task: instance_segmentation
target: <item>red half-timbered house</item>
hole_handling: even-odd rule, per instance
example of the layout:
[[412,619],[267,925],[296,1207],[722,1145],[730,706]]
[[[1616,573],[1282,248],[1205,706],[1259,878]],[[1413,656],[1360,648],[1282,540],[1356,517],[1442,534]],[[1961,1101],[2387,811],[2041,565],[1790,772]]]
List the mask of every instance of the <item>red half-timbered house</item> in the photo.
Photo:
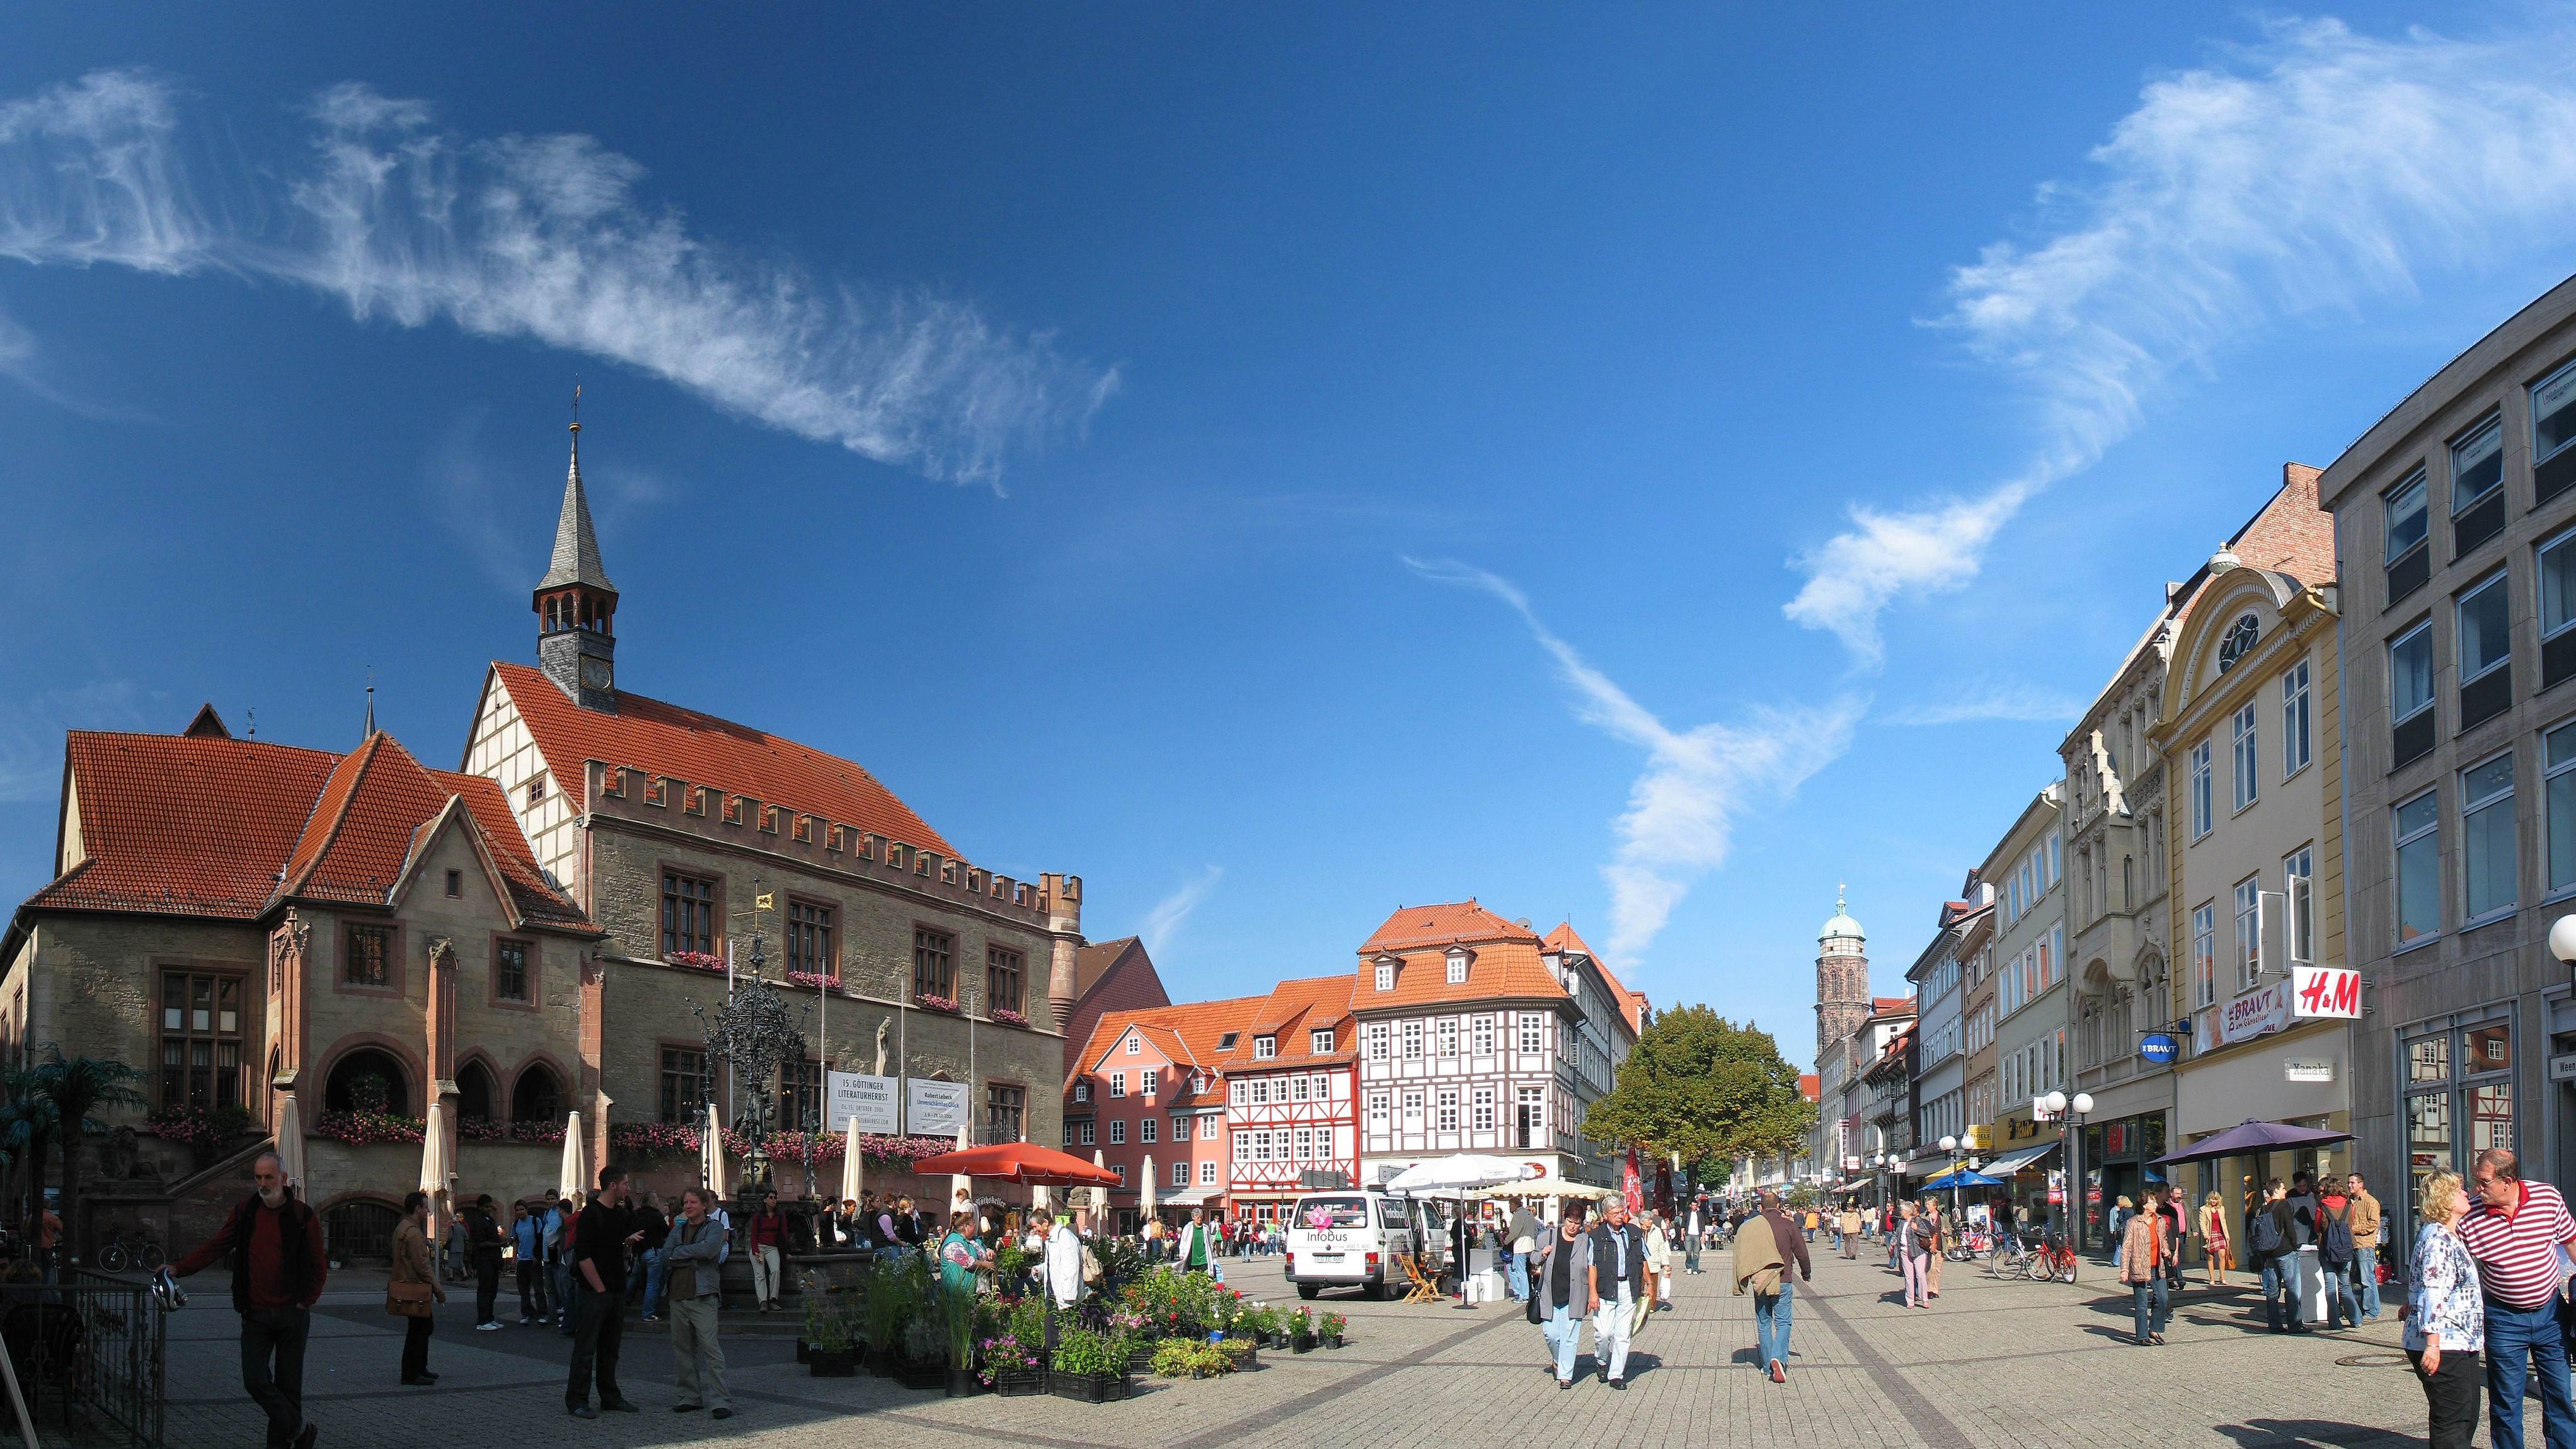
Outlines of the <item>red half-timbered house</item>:
[[1358,1157],[1352,1069],[1357,1043],[1350,1015],[1352,977],[1341,974],[1281,982],[1262,1003],[1219,1066],[1224,1078],[1232,1160],[1229,1207],[1237,1216],[1265,1222],[1282,1215],[1300,1192],[1357,1185]]

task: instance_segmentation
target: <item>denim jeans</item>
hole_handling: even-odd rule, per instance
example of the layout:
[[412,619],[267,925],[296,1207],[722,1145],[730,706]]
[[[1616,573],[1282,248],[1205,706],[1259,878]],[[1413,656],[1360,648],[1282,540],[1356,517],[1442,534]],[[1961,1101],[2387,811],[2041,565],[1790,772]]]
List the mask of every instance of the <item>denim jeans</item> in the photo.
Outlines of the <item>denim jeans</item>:
[[2350,1271],[2358,1289],[2362,1317],[2376,1321],[2381,1311],[2380,1289],[2377,1272],[2378,1250],[2376,1246],[2358,1246]]
[[1528,1272],[1529,1254],[1507,1254],[1510,1290],[1515,1301],[1526,1301],[1530,1291]]
[[2135,1336],[2142,1342],[2152,1334],[2160,1334],[2169,1320],[2170,1304],[2166,1274],[2157,1271],[2151,1279],[2132,1283]]
[[2276,1331],[2298,1325],[2301,1308],[2297,1295],[2297,1262],[2294,1253],[2265,1260],[2260,1270],[2262,1291],[2265,1297],[2267,1325]]
[[2352,1279],[2351,1265],[2347,1264],[2342,1269],[2325,1270],[2325,1281],[2328,1328],[2358,1325],[2361,1313],[2360,1299]]
[[302,1369],[310,1323],[310,1310],[292,1308],[279,1310],[250,1310],[242,1313],[240,1345],[243,1384],[248,1394],[267,1415],[266,1442],[268,1449],[287,1449],[304,1424],[301,1408]]
[[1760,1365],[1766,1369],[1773,1362],[1785,1363],[1788,1356],[1793,1313],[1794,1285],[1784,1271],[1778,1294],[1774,1295],[1754,1295],[1754,1304]]
[[2571,1402],[2570,1373],[2554,1301],[2530,1310],[2512,1309],[2490,1298],[2486,1302],[2486,1376],[2489,1399],[2489,1425],[2491,1449],[2523,1449],[2524,1394],[2528,1375],[2537,1368],[2544,1414],[2544,1436],[2548,1449],[2576,1449],[2576,1402]]
[[1573,1301],[1564,1306],[1546,1305],[1548,1312],[1542,1323],[1543,1333],[1553,1352],[1556,1376],[1560,1381],[1572,1380],[1584,1317],[1580,1307],[1581,1289],[1576,1289]]
[[646,1249],[643,1255],[645,1282],[642,1312],[649,1317],[662,1313],[664,1271],[660,1249]]

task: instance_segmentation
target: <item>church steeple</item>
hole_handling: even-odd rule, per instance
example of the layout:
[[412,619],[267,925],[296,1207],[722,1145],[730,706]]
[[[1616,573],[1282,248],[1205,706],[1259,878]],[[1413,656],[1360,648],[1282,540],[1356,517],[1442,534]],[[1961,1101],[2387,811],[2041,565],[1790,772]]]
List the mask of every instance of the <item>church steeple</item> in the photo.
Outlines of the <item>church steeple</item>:
[[613,616],[618,594],[604,571],[579,470],[576,388],[576,416],[570,427],[573,445],[550,565],[534,591],[532,606],[540,619],[539,657],[542,670],[581,707],[611,713],[617,710],[613,671]]

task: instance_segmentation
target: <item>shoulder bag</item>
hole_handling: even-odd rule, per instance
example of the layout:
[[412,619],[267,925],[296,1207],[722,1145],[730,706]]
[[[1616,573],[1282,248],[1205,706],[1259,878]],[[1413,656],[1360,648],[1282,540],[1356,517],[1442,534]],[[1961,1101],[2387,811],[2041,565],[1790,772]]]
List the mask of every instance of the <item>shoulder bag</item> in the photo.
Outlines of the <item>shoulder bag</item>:
[[432,1312],[433,1285],[426,1282],[392,1281],[387,1284],[386,1310],[390,1314],[409,1317],[428,1317]]

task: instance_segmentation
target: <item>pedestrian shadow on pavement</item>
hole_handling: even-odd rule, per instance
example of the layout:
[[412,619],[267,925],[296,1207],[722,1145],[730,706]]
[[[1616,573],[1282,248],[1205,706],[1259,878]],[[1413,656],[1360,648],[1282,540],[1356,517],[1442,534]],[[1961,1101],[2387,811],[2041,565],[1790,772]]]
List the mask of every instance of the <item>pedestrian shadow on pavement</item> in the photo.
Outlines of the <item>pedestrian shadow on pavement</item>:
[[2240,1425],[2217,1425],[2216,1431],[2248,1449],[2291,1449],[2295,1446],[2331,1446],[2335,1449],[2380,1449],[2384,1446],[2415,1445],[2422,1442],[2413,1435],[2374,1427],[2327,1421],[2305,1420],[2277,1420],[2257,1418]]

